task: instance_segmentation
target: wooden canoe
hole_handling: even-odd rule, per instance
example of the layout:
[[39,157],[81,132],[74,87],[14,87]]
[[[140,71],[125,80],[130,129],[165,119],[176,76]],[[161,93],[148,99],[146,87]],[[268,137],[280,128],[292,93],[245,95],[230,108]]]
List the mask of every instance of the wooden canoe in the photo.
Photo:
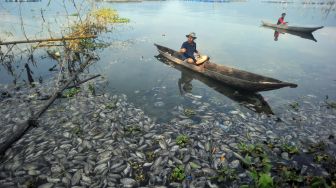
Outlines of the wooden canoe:
[[181,65],[174,63],[162,55],[160,54],[154,57],[163,63],[173,67],[181,72],[181,78],[188,78],[185,80],[191,80],[195,79],[199,81],[223,95],[238,103],[248,109],[258,113],[274,114],[271,108],[267,102],[266,102],[261,94],[253,92],[247,92],[238,90],[215,80],[207,77],[202,74],[195,73],[191,70]]
[[317,42],[317,41],[313,35],[312,33],[300,32],[288,30],[272,27],[266,26],[265,26],[263,24],[263,27],[274,30],[276,32],[278,32],[282,34],[288,33],[288,34],[300,37],[306,39],[311,40]]
[[237,89],[244,90],[252,92],[265,91],[277,89],[285,87],[297,87],[297,84],[290,83],[281,81],[273,78],[263,76],[249,72],[236,69],[222,65],[218,65],[209,61],[204,63],[204,68],[196,65],[187,63],[182,60],[181,54],[176,51],[160,45],[154,44],[157,48],[160,54],[171,61],[175,63],[183,66],[193,71],[213,79]]
[[262,21],[262,25],[265,26],[281,29],[292,31],[299,32],[307,33],[311,33],[319,29],[323,28],[323,26],[317,27],[304,27],[294,26],[286,25],[280,24],[282,25],[273,24],[268,22]]

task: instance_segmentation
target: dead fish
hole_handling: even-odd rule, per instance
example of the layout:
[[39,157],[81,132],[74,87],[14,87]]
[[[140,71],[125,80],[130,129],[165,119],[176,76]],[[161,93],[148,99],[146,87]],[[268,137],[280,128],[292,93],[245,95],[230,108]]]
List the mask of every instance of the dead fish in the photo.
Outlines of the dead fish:
[[100,173],[104,171],[107,167],[107,165],[108,164],[104,163],[102,164],[101,164],[97,166],[94,168],[94,172],[99,174]]
[[119,181],[123,184],[124,187],[130,188],[136,186],[137,182],[133,179],[129,178],[124,178]]
[[75,185],[78,184],[81,178],[83,171],[82,170],[78,170],[73,176],[71,179],[71,185]]
[[164,150],[168,149],[167,148],[167,145],[165,141],[164,140],[160,140],[159,143],[160,147]]

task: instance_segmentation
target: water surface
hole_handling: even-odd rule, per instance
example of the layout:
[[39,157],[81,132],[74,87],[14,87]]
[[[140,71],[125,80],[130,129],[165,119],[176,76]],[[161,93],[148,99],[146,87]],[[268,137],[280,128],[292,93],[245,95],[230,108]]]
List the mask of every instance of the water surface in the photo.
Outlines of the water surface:
[[[213,89],[204,83],[196,79],[192,81],[191,95],[181,95],[178,85],[178,81],[181,77],[181,71],[166,65],[155,58],[158,53],[153,43],[157,43],[177,50],[186,39],[185,35],[193,31],[198,37],[196,41],[199,51],[210,56],[212,61],[255,73],[298,84],[298,88],[286,88],[260,93],[270,106],[275,114],[281,114],[285,106],[301,97],[312,96],[319,102],[327,95],[332,99],[336,98],[335,64],[336,54],[334,53],[336,45],[336,11],[326,12],[322,6],[302,5],[301,3],[279,4],[256,2],[217,3],[190,1],[151,1],[139,3],[97,3],[97,6],[111,7],[117,9],[121,16],[129,18],[131,22],[125,26],[116,26],[114,32],[105,34],[101,39],[112,41],[114,45],[99,52],[100,58],[99,63],[93,66],[89,71],[102,73],[108,80],[108,91],[113,94],[125,93],[130,101],[142,108],[152,116],[160,120],[168,120],[178,105],[194,107],[195,101],[209,103],[213,109],[220,111],[241,110],[250,112],[247,108]],[[46,6],[46,1],[33,4],[21,4],[22,14],[27,25],[26,32],[34,36],[48,36],[46,31],[40,31],[37,26],[41,24],[49,24],[50,32],[56,34],[58,21],[52,24],[53,20],[64,19],[64,7],[60,4],[52,4],[46,9],[48,13],[44,16],[48,23],[36,22],[35,18],[39,18],[41,8]],[[274,41],[274,31],[260,26],[263,19],[275,22],[282,12],[287,12],[286,21],[293,25],[316,26],[324,26],[324,28],[313,33],[317,42],[288,34],[280,34],[278,41]],[[13,3],[1,3],[1,14],[5,17],[0,21],[4,26],[1,31],[13,31],[14,36],[22,36],[17,5]],[[47,70],[50,65],[45,64],[51,61],[41,58],[37,66],[32,68],[36,78],[41,77],[47,78],[51,75]],[[13,78],[2,66],[0,72],[1,83],[11,83]],[[72,13],[76,10],[69,5],[68,12]],[[17,71],[24,75],[24,71],[18,67]],[[83,10],[90,7],[82,5]],[[6,39],[14,39],[11,35]],[[2,33],[1,39],[6,38]]]

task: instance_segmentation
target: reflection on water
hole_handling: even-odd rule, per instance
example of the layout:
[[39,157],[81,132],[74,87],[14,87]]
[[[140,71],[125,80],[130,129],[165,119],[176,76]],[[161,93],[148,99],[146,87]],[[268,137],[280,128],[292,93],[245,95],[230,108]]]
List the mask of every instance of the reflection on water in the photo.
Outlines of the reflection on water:
[[252,93],[235,89],[221,83],[208,78],[200,74],[187,69],[185,67],[175,64],[171,64],[171,62],[167,59],[161,55],[157,55],[159,56],[155,56],[160,62],[164,63],[173,67],[181,72],[181,77],[178,81],[178,85],[179,89],[181,95],[184,95],[188,93],[192,93],[192,79],[196,79],[223,95],[251,110],[260,113],[273,114],[272,110],[268,104],[260,94],[256,93]]

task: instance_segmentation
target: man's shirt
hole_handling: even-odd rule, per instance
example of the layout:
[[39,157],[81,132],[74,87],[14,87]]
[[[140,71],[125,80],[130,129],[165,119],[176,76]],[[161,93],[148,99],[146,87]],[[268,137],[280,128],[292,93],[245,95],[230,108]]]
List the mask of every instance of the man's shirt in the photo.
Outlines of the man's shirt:
[[191,58],[195,59],[194,55],[195,51],[197,53],[196,47],[196,43],[194,42],[190,43],[187,41],[182,44],[181,48],[185,48],[186,50],[186,52],[182,54],[187,58]]

